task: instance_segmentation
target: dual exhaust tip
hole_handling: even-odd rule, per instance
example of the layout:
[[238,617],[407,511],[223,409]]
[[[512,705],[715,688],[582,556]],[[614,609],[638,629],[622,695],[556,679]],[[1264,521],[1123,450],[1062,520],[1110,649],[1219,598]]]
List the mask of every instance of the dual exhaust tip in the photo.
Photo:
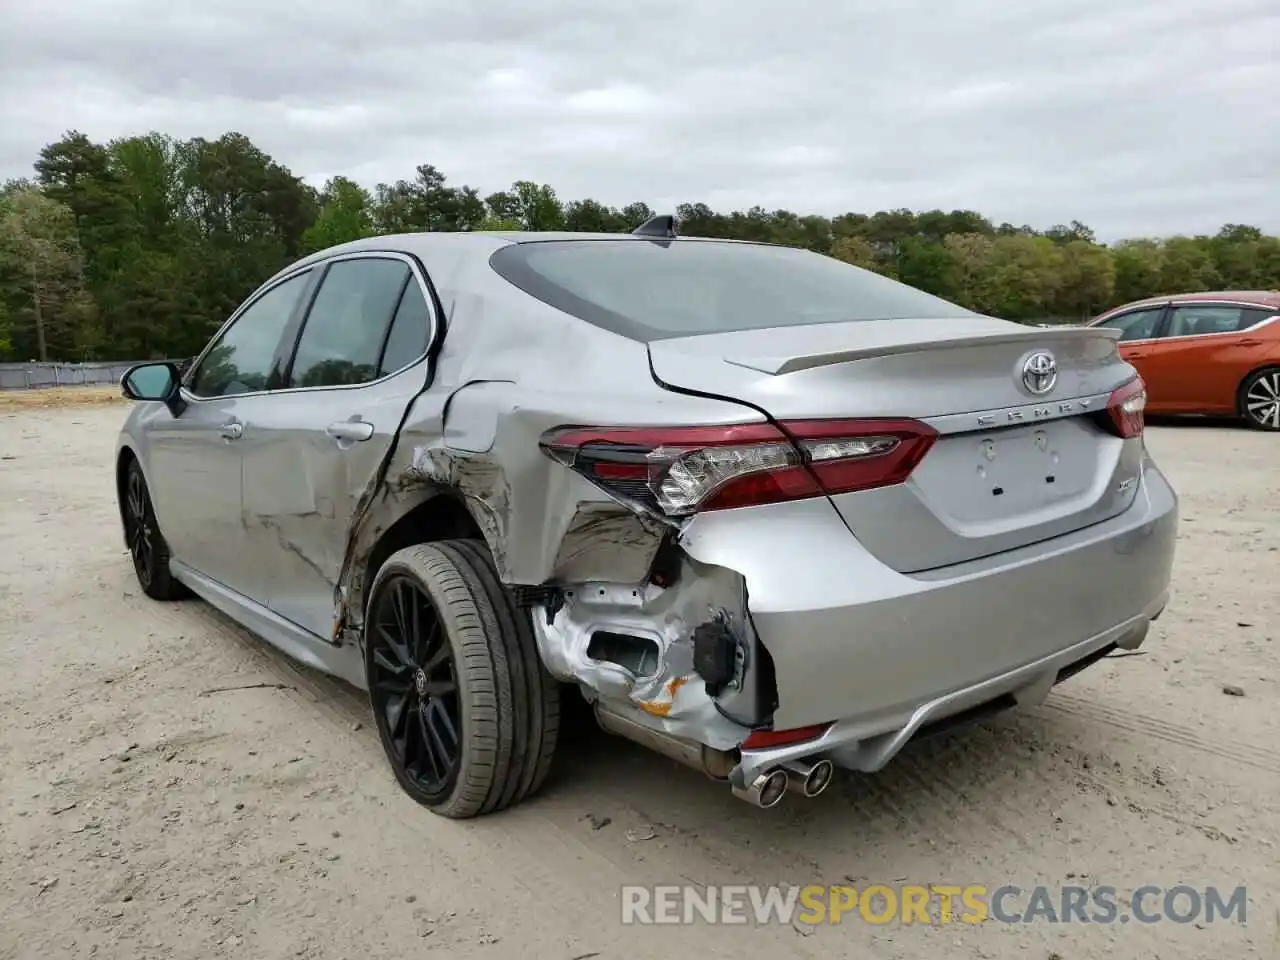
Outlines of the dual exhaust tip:
[[826,789],[834,779],[834,766],[830,760],[823,759],[811,764],[801,761],[789,761],[760,773],[746,788],[733,787],[733,794],[760,808],[770,808],[777,805],[788,790],[798,793],[808,798],[816,797]]

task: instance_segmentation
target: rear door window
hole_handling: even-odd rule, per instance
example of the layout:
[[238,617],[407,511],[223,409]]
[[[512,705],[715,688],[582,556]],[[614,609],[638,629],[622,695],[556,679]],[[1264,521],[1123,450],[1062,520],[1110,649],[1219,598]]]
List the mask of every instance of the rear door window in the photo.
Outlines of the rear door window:
[[1263,321],[1280,315],[1280,308],[1248,308],[1244,310],[1240,329],[1245,330]]
[[428,305],[421,286],[415,279],[411,279],[405,289],[395,313],[382,355],[378,376],[384,376],[398,371],[408,366],[423,356],[427,350],[431,319]]
[[363,384],[377,379],[382,346],[402,292],[412,277],[408,265],[399,259],[365,257],[334,262],[329,266],[302,328],[291,369],[290,387],[319,387]]
[[1262,312],[1251,308],[1220,304],[1191,305],[1178,305],[1172,309],[1168,336],[1191,336],[1237,332],[1247,328],[1267,317]]

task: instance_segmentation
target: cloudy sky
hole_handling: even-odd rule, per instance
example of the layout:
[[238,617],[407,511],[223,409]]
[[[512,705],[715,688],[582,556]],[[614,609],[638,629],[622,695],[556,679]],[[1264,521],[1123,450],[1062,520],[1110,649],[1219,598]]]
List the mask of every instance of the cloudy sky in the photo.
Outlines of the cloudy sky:
[[1107,240],[1130,235],[1212,231],[1225,221],[1252,223],[1280,233],[1280,8],[1276,0],[630,0],[450,0],[307,0],[0,0],[0,178],[27,175],[39,147],[73,127],[99,140],[156,129],[184,137],[239,130],[311,183],[341,173],[367,184],[408,176],[421,161],[487,193],[524,178],[552,184],[564,200],[590,196],[616,205],[641,199],[664,211],[683,201],[703,201],[718,209],[760,205],[827,214],[900,207],[976,209],[998,221],[1046,226],[1080,218]]

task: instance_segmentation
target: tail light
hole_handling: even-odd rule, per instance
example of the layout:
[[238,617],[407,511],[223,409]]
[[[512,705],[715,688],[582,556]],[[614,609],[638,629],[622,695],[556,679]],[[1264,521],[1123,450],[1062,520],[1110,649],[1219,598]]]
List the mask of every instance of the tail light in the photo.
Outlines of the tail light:
[[673,518],[713,510],[772,503],[881,487],[904,482],[937,438],[936,431],[922,423],[910,420],[818,420],[704,426],[652,427],[570,427],[549,431],[540,442],[545,453],[620,497],[641,503]]
[[1132,438],[1141,436],[1144,431],[1144,414],[1147,396],[1144,383],[1140,376],[1113,391],[1109,397],[1106,409],[1107,419],[1105,425],[1117,435],[1123,438]]

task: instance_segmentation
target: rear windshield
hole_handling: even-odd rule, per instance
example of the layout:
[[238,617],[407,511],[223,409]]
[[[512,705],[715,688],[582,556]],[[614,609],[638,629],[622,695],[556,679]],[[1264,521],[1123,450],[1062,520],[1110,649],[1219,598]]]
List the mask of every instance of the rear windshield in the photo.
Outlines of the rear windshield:
[[509,245],[497,251],[489,261],[496,272],[525,292],[554,307],[603,328],[642,341],[771,327],[878,319],[972,317],[972,312],[906,285],[830,257],[798,249],[777,246],[693,240],[656,241],[621,239],[528,242]]

